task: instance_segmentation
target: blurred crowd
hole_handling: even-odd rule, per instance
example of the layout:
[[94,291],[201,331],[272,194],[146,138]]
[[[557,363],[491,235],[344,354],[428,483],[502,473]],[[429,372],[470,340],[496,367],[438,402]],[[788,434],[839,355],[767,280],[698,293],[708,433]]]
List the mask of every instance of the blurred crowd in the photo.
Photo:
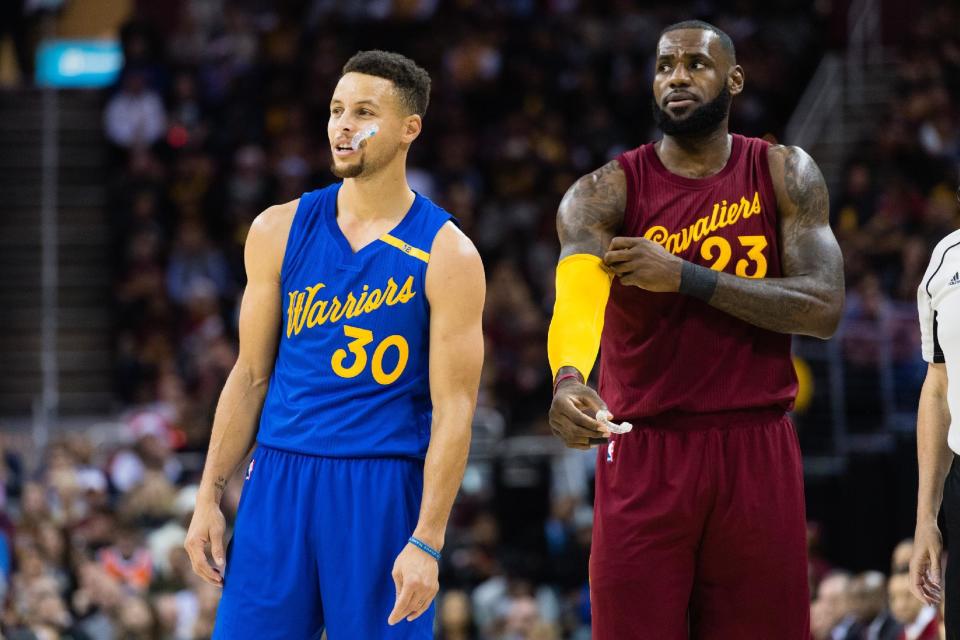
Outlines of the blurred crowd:
[[[155,23],[131,22],[122,34],[127,66],[106,105],[103,122],[117,159],[112,210],[116,238],[119,386],[124,401],[133,405],[162,400],[183,404],[180,420],[191,446],[205,442],[210,410],[235,354],[236,303],[243,284],[242,246],[251,220],[269,204],[287,201],[333,180],[326,131],[329,97],[344,62],[356,50],[372,46],[405,52],[431,71],[435,83],[423,134],[411,149],[409,177],[413,187],[454,213],[482,252],[488,272],[489,290],[485,321],[488,349],[481,404],[503,414],[507,435],[542,429],[552,386],[543,346],[550,312],[557,247],[553,218],[563,193],[577,177],[653,136],[649,91],[656,34],[674,15],[623,4],[617,12],[592,14],[576,2],[556,3],[546,12],[534,2],[384,3],[315,2],[297,12],[204,0],[184,0],[177,28],[163,34]],[[777,134],[817,60],[816,16],[804,12],[763,18],[716,17],[737,41],[739,59],[750,71],[750,92],[734,101],[734,129],[748,134]]]
[[944,636],[942,607],[926,604],[915,597],[910,590],[909,562],[913,551],[913,541],[908,539],[901,542],[893,549],[889,574],[875,570],[853,574],[847,571],[830,569],[813,554],[811,562],[811,578],[814,596],[811,605],[811,640],[943,640]]
[[[101,444],[85,435],[67,436],[52,443],[47,449],[36,472],[29,472],[25,460],[9,448],[0,462],[4,505],[0,521],[0,598],[4,603],[1,636],[13,640],[88,640],[182,638],[209,638],[219,598],[219,589],[196,578],[182,546],[193,507],[195,486],[178,483],[185,471],[174,450],[172,435],[153,415],[131,415],[123,431]],[[239,500],[239,483],[229,486],[224,502],[225,513],[234,514]]]
[[[208,637],[219,593],[192,575],[182,545],[218,393],[237,355],[237,303],[244,284],[242,250],[249,224],[262,209],[333,181],[325,131],[330,93],[347,58],[358,49],[383,48],[408,54],[431,72],[435,84],[423,134],[410,151],[411,186],[453,212],[483,254],[489,285],[484,321],[487,344],[471,460],[448,533],[437,608],[439,639],[543,640],[589,638],[590,616],[586,570],[592,523],[592,453],[563,452],[550,438],[545,419],[552,387],[544,349],[557,252],[553,215],[565,189],[577,178],[624,150],[656,137],[649,108],[654,43],[661,27],[690,15],[622,0],[591,9],[586,2],[379,0],[366,2],[310,1],[140,0],[137,16],[122,29],[125,65],[117,86],[105,95],[104,130],[111,150],[110,209],[114,239],[117,389],[127,410],[113,437],[69,437],[50,445],[37,466],[9,451],[2,461],[6,500],[0,516],[0,572],[6,599],[2,628],[9,638],[170,638],[182,640]],[[960,163],[960,42],[952,30],[960,17],[948,2],[941,10],[919,14],[900,50],[895,95],[874,138],[864,142],[833,198],[835,226],[846,257],[849,292],[842,346],[851,368],[866,377],[882,357],[894,363],[904,406],[912,404],[923,372],[916,343],[915,290],[933,243],[957,226],[956,188]],[[729,15],[700,2],[697,11],[731,33],[748,80],[747,91],[733,102],[732,131],[777,139],[823,51],[824,17],[804,3],[744,1]],[[817,640],[923,640],[939,620],[904,589],[902,548],[890,574],[835,572],[813,546],[811,568],[813,635]],[[242,482],[232,481],[223,502],[231,518]],[[894,346],[892,355],[871,347],[876,334]]]
[[917,287],[927,266],[933,248],[942,238],[960,226],[960,206],[957,189],[960,178],[960,35],[949,26],[960,20],[960,6],[946,3],[917,14],[896,50],[888,103],[876,113],[876,129],[850,160],[838,189],[831,196],[834,227],[844,254],[848,295],[840,338],[846,371],[848,407],[853,431],[875,430],[884,423],[884,407],[912,416],[926,367],[919,354],[919,330],[916,314]]
[[[60,437],[47,448],[36,473],[28,472],[25,460],[8,448],[0,458],[0,481],[4,507],[0,512],[0,601],[5,602],[0,618],[0,636],[12,640],[198,640],[210,636],[221,591],[203,582],[194,574],[182,545],[194,504],[197,477],[188,459],[177,453],[178,434],[154,413],[144,411],[128,414],[121,431],[92,437],[89,433]],[[557,486],[521,489],[497,502],[545,491],[557,496],[534,536],[541,541],[517,544],[517,535],[526,535],[518,518],[508,521],[518,531],[506,532],[490,502],[480,499],[469,476],[478,470],[471,462],[465,494],[455,511],[441,569],[442,590],[437,600],[436,637],[443,640],[590,640],[590,606],[586,571],[592,527],[592,512],[584,502]],[[812,640],[942,640],[942,615],[938,607],[926,605],[910,594],[908,570],[913,541],[905,540],[894,548],[888,573],[873,570],[855,574],[836,568],[819,553],[819,529],[809,526]],[[227,484],[222,506],[229,521],[235,517],[243,481],[238,475]],[[512,507],[518,511],[536,509],[526,502]]]
[[[540,639],[589,637],[587,566],[592,516],[591,459],[570,454],[555,456],[546,419],[552,385],[544,347],[552,302],[557,245],[553,219],[562,194],[576,178],[654,136],[650,103],[654,47],[660,28],[684,15],[627,2],[598,10],[579,2],[378,2],[244,3],[184,0],[175,26],[163,21],[171,3],[140,2],[142,15],[159,19],[132,21],[122,33],[126,67],[105,105],[104,125],[115,159],[112,211],[116,235],[118,386],[125,402],[163,417],[187,452],[204,449],[218,392],[236,356],[237,301],[243,285],[242,247],[251,220],[266,207],[333,181],[326,131],[330,93],[347,58],[361,48],[380,48],[405,52],[433,74],[433,91],[423,134],[411,149],[409,175],[412,187],[451,211],[480,249],[487,269],[488,293],[484,320],[487,345],[471,463],[464,492],[452,518],[442,579],[449,591],[439,601],[439,632],[442,638]],[[777,136],[818,59],[820,15],[785,4],[776,13],[755,2],[757,12],[713,16],[737,43],[739,60],[750,70],[750,91],[734,103],[733,129],[749,134]],[[503,460],[499,444],[515,437],[541,438],[539,445]]]

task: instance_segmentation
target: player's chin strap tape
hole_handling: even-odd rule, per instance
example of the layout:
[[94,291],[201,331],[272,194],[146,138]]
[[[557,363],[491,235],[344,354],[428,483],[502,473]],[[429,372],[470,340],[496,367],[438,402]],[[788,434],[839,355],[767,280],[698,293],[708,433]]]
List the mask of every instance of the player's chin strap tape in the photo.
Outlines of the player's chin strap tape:
[[548,354],[554,380],[562,367],[573,366],[587,380],[595,363],[599,349],[604,320],[604,315],[614,276],[604,269],[602,260],[596,256],[588,254],[574,254],[559,261],[556,273],[556,301],[548,335]]
[[410,543],[434,558],[439,563],[441,560],[441,552],[437,550],[412,535],[408,541]]

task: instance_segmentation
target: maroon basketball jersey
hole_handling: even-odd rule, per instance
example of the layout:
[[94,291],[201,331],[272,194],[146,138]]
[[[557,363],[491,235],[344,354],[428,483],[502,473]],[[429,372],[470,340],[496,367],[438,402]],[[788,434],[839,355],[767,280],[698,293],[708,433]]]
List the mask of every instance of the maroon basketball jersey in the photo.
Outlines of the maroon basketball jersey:
[[[617,419],[646,418],[663,414],[706,413],[759,408],[791,409],[798,385],[791,359],[791,336],[760,329],[691,297],[675,293],[655,293],[622,284],[615,278],[606,310],[601,346],[599,392]],[[661,162],[651,142],[617,157],[626,175],[627,199],[622,235],[651,239],[685,260],[747,278],[781,277],[776,199],[769,171],[766,141],[733,134],[730,159],[720,173],[698,180],[672,174]]]

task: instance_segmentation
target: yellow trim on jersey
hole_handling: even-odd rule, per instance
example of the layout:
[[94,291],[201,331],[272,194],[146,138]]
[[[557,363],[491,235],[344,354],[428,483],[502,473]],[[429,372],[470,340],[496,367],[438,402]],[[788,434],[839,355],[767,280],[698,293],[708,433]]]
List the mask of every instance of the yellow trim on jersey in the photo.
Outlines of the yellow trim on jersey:
[[407,254],[424,262],[429,264],[430,254],[410,245],[403,241],[389,234],[385,234],[378,239],[402,251]]

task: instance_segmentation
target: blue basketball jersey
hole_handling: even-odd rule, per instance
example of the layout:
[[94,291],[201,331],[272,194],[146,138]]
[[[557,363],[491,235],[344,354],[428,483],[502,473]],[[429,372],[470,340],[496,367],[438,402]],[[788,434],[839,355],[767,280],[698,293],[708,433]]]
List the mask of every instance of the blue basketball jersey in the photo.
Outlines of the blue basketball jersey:
[[337,195],[342,182],[301,196],[289,235],[281,273],[282,318],[279,348],[260,420],[258,442],[276,448],[315,455],[341,457],[403,456],[424,459],[429,441],[432,412],[429,384],[429,306],[425,292],[425,276],[436,232],[453,216],[418,193],[409,211],[394,229],[354,253],[337,223]]

